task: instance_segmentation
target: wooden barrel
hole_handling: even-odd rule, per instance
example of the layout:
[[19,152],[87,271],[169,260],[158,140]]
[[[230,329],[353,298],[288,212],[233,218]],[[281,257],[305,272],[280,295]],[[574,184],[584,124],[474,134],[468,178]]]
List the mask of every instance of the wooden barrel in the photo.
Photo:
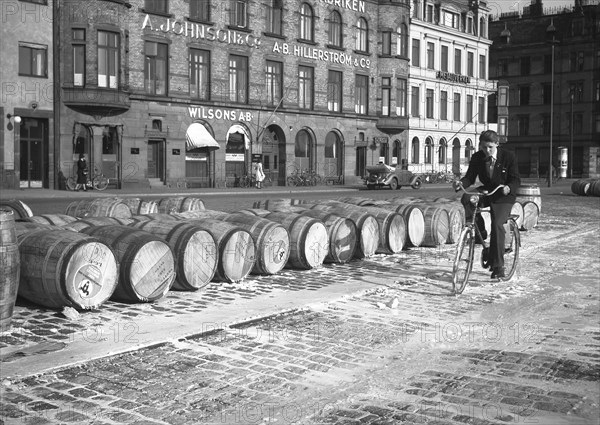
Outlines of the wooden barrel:
[[448,212],[442,208],[435,206],[425,206],[423,209],[425,228],[425,233],[422,246],[435,247],[446,243],[448,238],[450,223]]
[[80,219],[75,221],[61,226],[62,228],[73,231],[80,232],[89,227],[105,226],[110,225],[128,225],[134,221],[131,219],[121,219],[113,217],[88,217],[90,218]]
[[574,181],[571,186],[571,189],[574,194],[581,196],[586,196],[590,192],[590,188],[592,184],[593,180],[589,179],[581,179]]
[[389,209],[398,213],[404,218],[406,232],[405,243],[408,246],[417,247],[422,246],[425,235],[425,221],[423,213],[421,209],[418,205],[418,203],[410,203],[406,204],[401,204],[381,205],[380,208]]
[[176,278],[172,289],[193,291],[203,288],[213,279],[218,265],[218,254],[216,242],[212,235],[207,231],[190,223],[178,221],[169,221],[152,220],[143,222],[132,222],[129,226],[140,229],[164,239],[170,246],[175,256],[175,262]]
[[523,209],[523,217],[522,230],[528,231],[532,229],[537,226],[539,218],[539,209],[537,205],[534,201],[527,201],[522,203]]
[[146,201],[139,198],[124,198],[123,201],[130,209],[132,215],[138,215],[158,213],[158,204],[155,200]]
[[516,194],[515,192],[517,201],[523,203],[527,201],[532,201],[536,203],[538,207],[538,211],[541,213],[542,205],[542,201],[540,188],[536,185],[522,185],[517,188]]
[[13,312],[18,290],[20,274],[20,257],[15,224],[15,214],[13,210],[5,207],[0,207],[0,333],[10,329]]
[[230,282],[237,282],[247,277],[253,269],[256,259],[256,246],[249,232],[232,223],[225,222],[219,219],[211,218],[198,218],[196,219],[188,219],[186,222],[193,224],[210,233],[213,237],[217,246],[218,254],[218,262],[217,269],[215,273],[215,280]]
[[244,214],[257,216],[262,217],[264,217],[272,212],[272,211],[265,209],[261,209],[254,208],[250,209],[243,209],[236,212],[238,212]]
[[33,216],[33,212],[29,206],[23,202],[19,200],[13,199],[8,200],[4,199],[0,199],[0,206],[4,209],[12,210],[14,214],[14,220],[22,219]]
[[197,210],[201,210],[205,209],[203,201],[199,198],[193,197],[169,197],[167,198],[163,198],[158,201],[158,213],[164,213],[168,214],[175,213]]
[[593,180],[590,186],[588,194],[592,196],[600,197],[600,179],[596,179],[594,180]]
[[157,300],[164,296],[171,287],[175,279],[175,262],[173,252],[169,246],[163,239],[142,230],[122,225],[107,225],[85,228],[81,232],[95,237],[107,244],[113,249],[119,263],[119,282],[111,299],[126,302],[149,302]]
[[289,257],[286,267],[309,270],[318,267],[322,265],[328,253],[329,244],[327,230],[324,224],[319,220],[304,215],[285,212],[272,212],[264,218],[281,224],[287,231],[290,237],[290,250]]
[[373,216],[377,220],[379,227],[379,245],[376,253],[392,254],[401,252],[405,245],[406,239],[406,225],[403,216],[396,212],[376,207],[365,206],[356,208],[361,208]]
[[350,210],[338,207],[334,205],[320,204],[305,204],[311,209],[321,210],[329,212],[351,220],[357,228],[358,232],[358,242],[356,246],[355,255],[356,258],[367,258],[373,256],[376,252],[379,246],[379,225],[375,217],[365,211],[356,209]]
[[126,218],[130,218],[132,214],[128,206],[119,198],[98,198],[94,199],[86,199],[72,202],[67,206],[65,214],[79,218],[96,217],[105,217]]
[[29,217],[23,220],[30,222],[35,222],[41,224],[46,224],[58,226],[62,226],[77,221],[77,218],[70,215],[64,214],[47,214],[43,215],[38,215]]
[[66,230],[35,230],[19,236],[18,241],[21,258],[19,296],[37,304],[51,308],[61,308],[68,306],[80,309],[95,309],[109,299],[117,287],[118,277],[118,265],[116,257],[111,248],[97,238]]
[[325,226],[328,233],[329,247],[327,256],[325,258],[324,262],[329,263],[345,263],[349,261],[353,258],[356,249],[358,238],[358,229],[352,220],[329,212],[314,209],[312,210],[295,207],[291,208],[297,208],[295,212],[307,216],[320,220]]
[[510,214],[518,216],[515,220],[518,228],[521,228],[523,223],[524,217],[524,212],[523,207],[521,203],[517,201],[518,202],[515,202],[511,208]]
[[465,223],[465,215],[464,208],[461,203],[450,200],[446,198],[435,198],[434,200],[420,204],[424,206],[434,206],[445,210],[448,214],[449,223],[448,236],[446,243],[451,244],[458,242],[462,229]]
[[278,199],[268,199],[260,201],[255,201],[253,204],[253,209],[262,209],[274,211],[279,207],[284,206],[288,206],[292,205],[292,199],[288,198],[282,198]]
[[17,236],[18,237],[32,231],[39,230],[67,230],[62,227],[48,224],[43,224],[35,222],[22,221],[18,221],[14,223]]
[[132,216],[131,218],[133,221],[140,222],[155,220],[166,221],[178,221],[178,218],[171,214],[163,213],[151,213],[149,214],[145,214]]
[[368,198],[352,197],[342,197],[337,199],[337,201],[346,203],[359,206],[377,206],[382,205],[389,204],[389,202],[385,200],[376,200]]

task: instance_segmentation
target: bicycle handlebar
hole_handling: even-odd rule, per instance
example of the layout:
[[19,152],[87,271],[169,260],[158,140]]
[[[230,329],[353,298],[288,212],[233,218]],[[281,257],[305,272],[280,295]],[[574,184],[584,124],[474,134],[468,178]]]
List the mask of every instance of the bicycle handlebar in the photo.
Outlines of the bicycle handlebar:
[[485,196],[491,196],[501,188],[503,188],[507,185],[502,185],[502,184],[496,187],[493,191],[489,192],[485,191],[481,192],[470,192],[465,189],[462,185],[463,184],[459,182],[460,186],[459,189],[463,191],[465,193],[470,195]]

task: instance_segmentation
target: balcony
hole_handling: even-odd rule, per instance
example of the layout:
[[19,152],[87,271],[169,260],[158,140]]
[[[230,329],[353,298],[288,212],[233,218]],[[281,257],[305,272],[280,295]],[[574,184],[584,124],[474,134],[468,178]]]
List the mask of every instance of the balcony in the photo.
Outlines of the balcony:
[[387,134],[396,134],[408,129],[409,125],[408,117],[379,117],[379,118],[376,124],[377,129]]
[[130,93],[122,87],[115,89],[110,89],[95,87],[83,87],[63,86],[62,91],[62,101],[68,107],[78,112],[95,117],[103,117],[119,115],[129,110],[131,105],[130,98]]

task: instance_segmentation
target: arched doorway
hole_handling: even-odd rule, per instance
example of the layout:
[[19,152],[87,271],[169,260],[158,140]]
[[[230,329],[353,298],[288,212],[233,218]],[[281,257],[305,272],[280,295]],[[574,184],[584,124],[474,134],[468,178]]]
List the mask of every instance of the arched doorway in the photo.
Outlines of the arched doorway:
[[411,160],[412,164],[419,164],[420,162],[420,143],[418,137],[414,137],[412,140],[411,145],[412,152],[411,153]]
[[325,139],[325,144],[324,159],[321,170],[317,166],[317,173],[321,174],[325,178],[338,178],[343,175],[343,141],[341,135],[335,130],[328,133]]
[[461,163],[461,148],[459,139],[455,138],[453,142],[452,149],[452,170],[453,174],[458,175],[462,174],[461,173],[460,165]]
[[297,172],[300,173],[304,171],[312,172],[315,168],[315,146],[314,148],[315,140],[312,133],[305,129],[302,129],[297,133],[295,143],[295,161],[293,169],[289,170],[289,174]]
[[266,175],[270,177],[274,185],[285,186],[285,149],[286,143],[285,134],[279,126],[275,125],[271,125],[266,128],[261,136],[260,144],[263,162],[263,168]]
[[246,175],[249,170],[249,163],[250,159],[248,153],[250,146],[250,133],[246,127],[240,124],[235,124],[228,130],[226,138],[226,149],[225,174],[227,181],[234,181],[241,176]]
[[214,150],[219,149],[219,145],[214,138],[214,134],[211,127],[208,123],[200,122],[194,122],[188,128],[186,132],[186,166],[185,175],[188,180],[195,183],[201,187],[212,187],[214,179]]

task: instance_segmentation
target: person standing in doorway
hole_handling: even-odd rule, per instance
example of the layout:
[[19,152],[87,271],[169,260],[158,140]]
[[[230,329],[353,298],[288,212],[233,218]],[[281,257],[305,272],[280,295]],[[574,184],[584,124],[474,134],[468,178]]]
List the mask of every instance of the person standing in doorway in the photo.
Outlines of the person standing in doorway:
[[82,186],[83,191],[87,191],[88,168],[84,153],[80,153],[78,162],[77,163],[77,184],[75,188],[76,191],[79,191]]
[[255,178],[256,182],[256,186],[258,189],[262,189],[262,183],[265,178],[265,174],[263,168],[262,161],[263,160],[259,159],[258,160],[255,164],[254,169]]

